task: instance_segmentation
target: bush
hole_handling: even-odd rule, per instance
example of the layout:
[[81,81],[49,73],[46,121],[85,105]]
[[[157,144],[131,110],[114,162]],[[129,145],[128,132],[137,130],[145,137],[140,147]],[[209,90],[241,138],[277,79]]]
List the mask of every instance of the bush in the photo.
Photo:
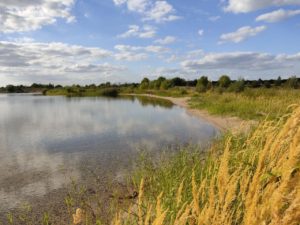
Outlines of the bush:
[[245,82],[242,78],[241,80],[239,80],[233,83],[229,86],[229,91],[239,93],[239,92],[243,92],[245,88]]
[[142,90],[147,89],[148,89],[150,84],[150,80],[148,78],[144,78],[141,83],[140,85],[140,89],[144,89]]
[[169,89],[172,85],[171,84],[170,80],[164,80],[161,84],[160,89],[165,90]]
[[275,86],[281,86],[282,82],[280,75],[275,82]]
[[196,89],[197,92],[205,92],[207,89],[209,82],[207,77],[206,76],[202,76],[197,82]]
[[220,87],[224,88],[228,88],[231,83],[231,78],[230,80],[229,76],[225,75],[222,75],[219,79],[218,83]]
[[113,97],[117,97],[119,93],[119,90],[116,88],[106,88],[102,90],[101,91],[101,95],[106,96]]
[[287,87],[297,89],[299,86],[298,80],[296,76],[293,76],[291,77],[287,80],[286,85]]
[[185,95],[188,94],[187,90],[185,89],[180,89],[180,93],[181,95]]

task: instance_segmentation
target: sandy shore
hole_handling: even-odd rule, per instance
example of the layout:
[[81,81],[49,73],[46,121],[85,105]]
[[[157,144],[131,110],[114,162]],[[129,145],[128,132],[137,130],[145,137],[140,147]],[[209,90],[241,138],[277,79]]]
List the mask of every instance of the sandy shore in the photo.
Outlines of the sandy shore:
[[241,119],[237,117],[223,116],[212,115],[207,112],[206,110],[192,109],[189,104],[190,97],[182,97],[178,98],[172,97],[166,97],[148,94],[130,94],[128,95],[139,96],[143,96],[156,98],[165,99],[170,101],[174,104],[179,106],[183,108],[187,111],[187,113],[191,115],[205,120],[209,122],[219,129],[223,132],[225,132],[229,131],[235,133],[245,132],[249,131],[251,127],[257,123],[256,121],[246,121]]

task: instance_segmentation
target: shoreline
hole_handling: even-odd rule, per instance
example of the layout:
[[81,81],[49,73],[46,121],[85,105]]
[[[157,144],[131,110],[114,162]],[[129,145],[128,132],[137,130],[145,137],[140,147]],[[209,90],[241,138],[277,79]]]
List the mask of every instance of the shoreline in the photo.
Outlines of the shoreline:
[[250,120],[250,121],[243,120],[237,117],[212,115],[208,111],[204,110],[195,109],[191,108],[189,104],[189,99],[190,101],[191,97],[178,97],[180,98],[172,97],[168,97],[149,94],[121,94],[123,95],[136,96],[140,96],[163,99],[171,101],[173,104],[185,109],[188,114],[192,116],[194,116],[198,118],[203,119],[210,123],[222,132],[242,133],[246,133],[258,122],[254,121]]

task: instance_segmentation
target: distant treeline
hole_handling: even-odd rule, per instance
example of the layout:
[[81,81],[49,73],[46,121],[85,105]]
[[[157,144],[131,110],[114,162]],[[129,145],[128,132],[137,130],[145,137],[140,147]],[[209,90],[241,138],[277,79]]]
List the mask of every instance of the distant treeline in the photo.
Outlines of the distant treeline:
[[293,76],[287,79],[282,79],[280,76],[276,79],[272,79],[264,80],[260,79],[256,80],[243,80],[245,79],[232,80],[228,75],[222,75],[217,81],[213,81],[209,80],[207,76],[202,76],[198,79],[192,80],[186,80],[182,78],[178,77],[168,79],[162,76],[154,80],[151,80],[145,77],[140,83],[111,84],[110,82],[102,83],[98,85],[94,84],[86,85],[78,85],[66,86],[50,84],[40,84],[34,83],[30,86],[18,85],[8,85],[5,87],[0,87],[0,92],[5,93],[17,93],[40,92],[46,92],[47,90],[58,89],[65,89],[72,93],[72,90],[81,88],[85,89],[118,88],[138,88],[142,90],[150,89],[165,90],[169,89],[173,87],[195,87],[198,92],[204,92],[208,90],[217,88],[221,90],[227,89],[231,91],[239,92],[244,90],[245,87],[252,88],[258,88],[265,87],[263,88],[281,87],[292,88],[296,89],[300,87],[300,78]]
[[245,79],[232,80],[228,75],[223,75],[216,81],[210,81],[207,76],[202,76],[198,79],[193,80],[189,81],[179,77],[176,77],[171,79],[167,79],[164,77],[159,77],[158,79],[150,81],[148,78],[144,78],[141,82],[139,86],[140,89],[157,89],[166,90],[173,87],[178,86],[196,87],[197,92],[203,92],[207,90],[216,88],[221,89],[227,89],[238,92],[243,91],[245,87],[252,88],[259,88],[263,87],[267,88],[276,87],[283,87],[292,88],[296,89],[300,87],[300,78],[293,76],[287,79],[282,79],[280,76],[276,79],[272,79],[264,80],[260,79],[256,80],[243,80]]
[[5,93],[20,93],[37,92],[42,92],[45,90],[47,90],[62,87],[61,85],[54,86],[53,84],[39,84],[33,83],[33,84],[29,86],[21,85],[8,85],[4,87],[0,87],[0,92]]

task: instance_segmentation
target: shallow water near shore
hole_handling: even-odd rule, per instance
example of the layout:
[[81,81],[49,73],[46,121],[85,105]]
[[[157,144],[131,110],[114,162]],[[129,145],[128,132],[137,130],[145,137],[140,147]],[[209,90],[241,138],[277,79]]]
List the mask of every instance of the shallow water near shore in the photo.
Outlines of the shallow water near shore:
[[103,178],[107,177],[118,179],[128,170],[132,168],[132,159],[139,154],[140,149],[145,149],[152,152],[159,152],[165,146],[188,143],[206,145],[219,133],[214,127],[205,121],[188,115],[185,110],[167,101],[143,97],[136,97],[130,96],[119,98],[77,98],[55,97],[27,94],[14,94],[10,95],[2,94],[0,98],[0,213],[19,207],[25,203],[42,205],[43,199],[47,198],[55,204],[57,200],[54,196],[60,197],[64,194],[63,189],[69,185],[72,179],[84,182],[89,178],[89,171],[93,170],[99,176]]

